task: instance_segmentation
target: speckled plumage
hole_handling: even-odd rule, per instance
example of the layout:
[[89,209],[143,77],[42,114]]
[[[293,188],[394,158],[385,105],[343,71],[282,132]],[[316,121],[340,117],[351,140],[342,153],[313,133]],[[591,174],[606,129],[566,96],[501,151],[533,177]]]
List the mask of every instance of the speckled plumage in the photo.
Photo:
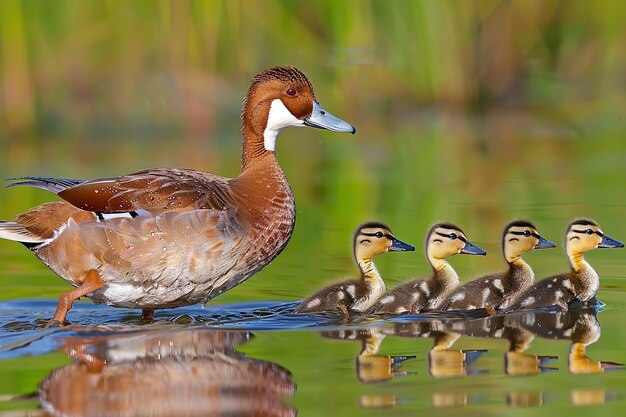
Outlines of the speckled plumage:
[[603,233],[595,221],[588,219],[578,219],[569,224],[566,230],[565,242],[566,250],[571,269],[569,272],[545,278],[525,290],[512,300],[509,305],[504,307],[496,306],[501,312],[508,312],[523,309],[529,309],[556,306],[563,310],[567,311],[570,303],[575,300],[586,302],[592,299],[597,293],[600,284],[598,274],[588,262],[584,260],[583,256],[586,251],[600,247],[609,248],[624,247],[623,243],[610,238]]
[[[459,276],[451,265],[447,262],[446,258],[459,253],[478,254],[486,254],[483,250],[476,247],[467,241],[463,232],[459,227],[449,223],[438,223],[431,227],[427,234],[426,241],[426,257],[433,270],[432,275],[425,279],[413,280],[399,285],[382,296],[369,311],[373,313],[387,313],[391,314],[407,312],[420,312],[426,310],[437,309],[450,292],[459,285]],[[472,248],[471,253],[465,250]]]
[[508,264],[508,270],[482,276],[460,285],[449,294],[444,302],[438,308],[442,310],[467,310],[481,308],[492,308],[497,305],[504,306],[509,300],[534,282],[534,273],[531,267],[520,257],[526,252],[539,247],[555,247],[554,243],[546,240],[541,237],[532,223],[522,220],[517,220],[506,225],[502,234],[502,249],[504,257]]
[[361,275],[358,280],[348,280],[333,284],[320,290],[303,300],[300,306],[296,309],[296,313],[307,313],[329,311],[340,309],[347,317],[352,312],[362,312],[370,308],[385,291],[386,287],[384,282],[372,259],[375,256],[390,251],[413,251],[414,247],[396,239],[387,226],[381,223],[367,223],[360,226],[355,232],[353,242],[353,254]]

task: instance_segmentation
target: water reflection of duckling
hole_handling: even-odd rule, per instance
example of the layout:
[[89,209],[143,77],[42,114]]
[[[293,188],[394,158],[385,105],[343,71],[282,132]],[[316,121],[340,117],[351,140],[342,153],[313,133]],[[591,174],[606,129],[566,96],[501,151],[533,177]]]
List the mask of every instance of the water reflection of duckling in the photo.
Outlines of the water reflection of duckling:
[[443,303],[439,306],[439,310],[467,310],[481,308],[492,308],[497,304],[504,306],[510,298],[533,283],[534,275],[532,268],[520,257],[525,253],[533,249],[554,248],[556,244],[541,237],[532,223],[522,220],[512,222],[505,227],[502,238],[503,255],[509,266],[507,271],[482,276],[466,283],[453,290]]
[[137,333],[68,338],[65,349],[78,361],[53,371],[41,382],[39,393],[42,407],[52,415],[121,416],[149,415],[153,416],[202,415],[212,416],[233,415],[295,416],[297,411],[282,401],[284,397],[292,396],[296,389],[289,371],[275,363],[249,358],[235,350],[235,346],[250,339],[251,334],[246,332],[228,332],[197,328],[181,330],[175,329],[142,331]]
[[599,338],[601,333],[601,329],[596,317],[593,313],[587,311],[580,314],[577,320],[571,336],[572,343],[568,357],[568,363],[569,371],[574,374],[583,374],[602,373],[608,370],[625,370],[624,364],[605,361],[595,361],[586,356],[586,347],[591,344],[595,343]]
[[504,355],[504,369],[506,374],[514,376],[525,375],[531,375],[548,372],[558,371],[558,369],[553,367],[548,366],[548,364],[558,359],[558,356],[552,355],[540,355],[525,353],[536,336],[529,331],[506,322],[510,317],[504,317],[503,320],[505,321],[502,336],[510,342],[508,351]]
[[321,333],[323,337],[335,339],[350,340],[361,340],[361,349],[356,358],[356,373],[359,380],[364,383],[370,383],[379,382],[392,379],[398,376],[403,376],[408,374],[397,370],[400,364],[406,360],[415,358],[415,356],[400,356],[378,355],[378,351],[382,342],[386,336],[384,329],[372,328],[366,329],[327,331]]
[[295,312],[300,313],[319,312],[340,309],[347,319],[350,315],[350,311],[362,312],[371,307],[374,303],[386,290],[385,284],[373,261],[372,257],[386,252],[413,251],[414,247],[395,238],[389,228],[385,224],[373,222],[361,225],[354,234],[353,247],[353,254],[361,273],[360,280],[350,280],[331,285],[317,292],[303,301]]
[[504,356],[504,363],[505,373],[509,375],[529,375],[543,372],[557,370],[553,368],[546,367],[546,363],[559,358],[555,356],[535,355],[524,353],[529,347],[535,336],[531,331],[527,330],[515,320],[515,315],[511,316],[501,316],[486,317],[470,320],[459,321],[447,323],[445,328],[449,331],[452,331],[464,336],[483,338],[502,339],[509,341],[509,347]]
[[458,254],[485,255],[486,252],[469,242],[460,227],[447,223],[438,223],[431,227],[427,235],[426,244],[426,257],[433,270],[432,276],[425,279],[413,280],[400,285],[383,295],[369,311],[376,313],[389,313],[416,312],[432,309],[436,309],[445,298],[459,283],[459,276],[450,264],[446,261],[447,257]]
[[596,342],[601,334],[601,329],[594,310],[579,310],[570,312],[556,314],[544,312],[522,312],[505,316],[509,325],[524,329],[539,337],[553,339],[568,339],[572,342],[568,358],[568,367],[570,372],[575,374],[588,373],[601,373],[607,370],[624,369],[624,365],[619,363],[593,360],[586,356],[586,347]]
[[430,375],[436,378],[460,377],[470,374],[483,373],[483,371],[468,368],[472,363],[488,350],[453,350],[451,348],[461,335],[458,333],[450,331],[446,323],[438,320],[431,320],[429,321],[419,321],[407,323],[397,323],[394,328],[394,335],[401,337],[424,338],[433,338],[433,344],[428,353],[428,366]]
[[599,288],[599,276],[589,263],[584,260],[583,256],[586,251],[597,248],[613,248],[624,247],[623,243],[606,236],[595,221],[588,219],[576,219],[568,227],[566,233],[566,250],[572,271],[543,279],[521,293],[506,307],[500,310],[506,312],[523,309],[557,306],[564,311],[568,310],[569,303],[575,300],[586,302],[595,297]]

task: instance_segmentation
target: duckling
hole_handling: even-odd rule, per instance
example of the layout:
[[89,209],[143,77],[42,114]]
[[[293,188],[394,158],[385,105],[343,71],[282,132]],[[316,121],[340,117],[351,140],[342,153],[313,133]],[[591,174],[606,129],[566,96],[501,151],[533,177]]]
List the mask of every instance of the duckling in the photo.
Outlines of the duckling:
[[582,218],[572,221],[566,229],[565,240],[566,251],[571,268],[570,272],[552,276],[539,281],[521,293],[505,308],[495,307],[503,312],[510,312],[515,310],[557,306],[564,311],[568,310],[570,301],[578,300],[584,303],[592,299],[597,294],[599,287],[599,276],[589,263],[584,260],[583,256],[586,251],[597,248],[615,248],[624,247],[624,243],[620,242],[605,235],[594,220]]
[[353,255],[362,275],[359,280],[349,280],[334,284],[322,289],[304,300],[295,312],[303,313],[321,312],[340,308],[346,318],[350,318],[350,311],[357,312],[362,312],[370,308],[378,297],[384,293],[386,289],[385,284],[373,261],[374,256],[387,252],[414,251],[415,247],[401,241],[394,237],[388,226],[381,223],[371,222],[359,226],[354,235],[353,244]]
[[534,273],[531,267],[520,257],[525,253],[533,249],[554,248],[556,244],[541,237],[534,225],[528,221],[522,220],[517,220],[508,224],[504,229],[502,237],[502,245],[504,257],[509,266],[508,270],[497,273],[485,275],[468,282],[456,288],[438,308],[442,310],[467,310],[481,308],[493,308],[497,303],[501,305],[534,282]]
[[387,313],[418,312],[430,309],[436,309],[454,288],[459,285],[459,277],[456,272],[446,260],[447,257],[458,254],[485,255],[485,251],[469,242],[462,231],[458,226],[447,223],[438,223],[431,227],[427,235],[426,244],[426,257],[433,270],[433,275],[428,278],[410,281],[400,285],[381,297],[369,311],[375,313]]

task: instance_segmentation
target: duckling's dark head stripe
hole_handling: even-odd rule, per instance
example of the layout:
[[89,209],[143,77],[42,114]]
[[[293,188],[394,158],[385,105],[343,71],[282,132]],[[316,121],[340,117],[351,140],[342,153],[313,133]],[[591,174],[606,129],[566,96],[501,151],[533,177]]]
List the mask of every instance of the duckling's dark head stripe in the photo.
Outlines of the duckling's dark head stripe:
[[[514,235],[524,236],[526,232],[512,231],[507,232]],[[540,239],[541,238],[539,234],[534,231],[533,232],[529,232],[531,233],[527,236],[532,236],[538,239]]]
[[[594,230],[590,229],[577,230],[577,229],[572,228],[571,231],[577,233],[584,234],[595,234],[601,237],[604,237],[604,235],[602,232]],[[591,230],[591,233],[589,233],[586,231]]]
[[569,228],[573,228],[573,227],[578,225],[581,226],[594,226],[598,227],[597,223],[591,219],[585,218],[578,218],[580,219],[576,219],[570,223]]
[[[354,235],[353,246],[356,250],[357,240],[360,235],[375,237],[377,233],[364,233],[362,229],[367,229],[371,228],[378,229],[383,229],[389,232],[391,232],[388,226],[382,223],[378,222],[367,222],[358,227]],[[392,240],[394,239],[393,235],[387,233],[382,234],[388,239]]]
[[[466,238],[461,235],[454,233],[456,236],[455,240],[457,238],[465,243],[467,243],[468,242]],[[446,234],[437,232],[434,233],[445,238],[451,239],[450,234]]]
[[433,225],[430,230],[432,231],[436,229],[436,228],[440,228],[456,230],[464,234],[462,230],[459,226],[452,224],[453,223],[441,222],[443,223],[438,223]]
[[361,225],[357,228],[357,232],[358,232],[363,229],[370,228],[380,228],[388,230],[391,232],[390,228],[386,225],[382,223],[378,222],[368,222]]
[[535,229],[537,228],[530,221],[524,220],[515,220],[508,224],[504,229],[504,233],[506,233],[510,228],[515,227],[529,227]]

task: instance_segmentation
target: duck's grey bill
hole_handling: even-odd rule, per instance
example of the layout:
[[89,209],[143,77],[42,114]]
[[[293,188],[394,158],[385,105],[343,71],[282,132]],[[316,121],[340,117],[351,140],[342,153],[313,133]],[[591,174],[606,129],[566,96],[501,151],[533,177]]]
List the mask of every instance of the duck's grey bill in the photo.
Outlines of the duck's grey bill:
[[388,251],[414,251],[415,247],[414,246],[401,241],[397,239],[394,239],[391,246],[388,249]]
[[310,116],[304,119],[304,123],[306,126],[325,129],[335,132],[345,132],[354,134],[356,131],[355,127],[329,113],[315,100],[313,104],[313,110]]
[[611,238],[603,234],[602,239],[602,240],[598,246],[598,248],[619,248],[624,247],[624,243]]
[[480,248],[469,242],[466,242],[466,243],[463,249],[461,249],[460,253],[462,254],[477,255],[486,255],[486,251]]

